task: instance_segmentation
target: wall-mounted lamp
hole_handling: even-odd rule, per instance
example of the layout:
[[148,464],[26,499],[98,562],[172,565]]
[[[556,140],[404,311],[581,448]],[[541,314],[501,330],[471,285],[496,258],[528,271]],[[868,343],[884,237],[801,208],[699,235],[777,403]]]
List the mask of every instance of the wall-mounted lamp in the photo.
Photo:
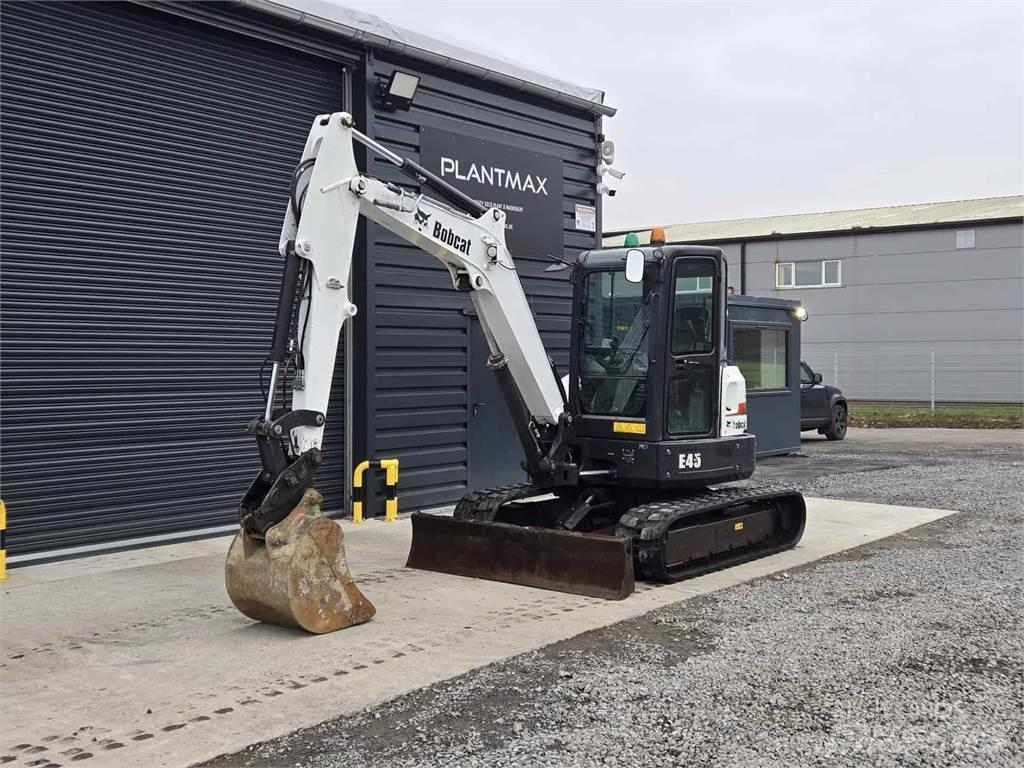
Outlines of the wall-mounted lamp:
[[796,318],[802,322],[808,320],[809,314],[805,307],[801,306],[797,306],[793,311]]
[[408,110],[416,93],[420,81],[420,77],[394,69],[387,83],[377,83],[377,96],[378,108],[387,111]]

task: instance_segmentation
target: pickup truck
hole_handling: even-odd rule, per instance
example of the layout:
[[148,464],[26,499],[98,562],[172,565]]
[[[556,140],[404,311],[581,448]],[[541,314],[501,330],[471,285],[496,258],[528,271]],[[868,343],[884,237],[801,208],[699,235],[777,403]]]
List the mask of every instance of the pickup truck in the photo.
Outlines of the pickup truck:
[[813,371],[806,362],[801,361],[801,431],[816,430],[830,440],[842,440],[846,436],[849,411],[847,401],[839,388],[822,383],[822,375]]

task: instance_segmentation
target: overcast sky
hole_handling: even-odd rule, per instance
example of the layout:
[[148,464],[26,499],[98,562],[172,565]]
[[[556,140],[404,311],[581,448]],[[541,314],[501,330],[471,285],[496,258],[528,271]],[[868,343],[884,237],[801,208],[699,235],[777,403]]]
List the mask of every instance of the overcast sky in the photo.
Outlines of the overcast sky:
[[1024,0],[1001,2],[797,2],[633,3],[339,0],[339,4],[373,13],[394,24],[501,56],[569,81],[602,89],[619,114],[605,120],[605,131],[617,144],[616,165],[627,172],[616,197],[605,202],[605,229],[1015,194],[1024,193]]

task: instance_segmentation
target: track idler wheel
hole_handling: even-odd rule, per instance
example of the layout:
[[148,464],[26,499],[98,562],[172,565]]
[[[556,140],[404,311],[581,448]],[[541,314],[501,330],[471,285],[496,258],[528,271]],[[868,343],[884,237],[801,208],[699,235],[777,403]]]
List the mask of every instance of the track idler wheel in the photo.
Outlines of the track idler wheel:
[[245,615],[258,621],[320,634],[366,622],[375,615],[375,608],[357,587],[349,571],[344,549],[342,529],[338,524],[320,513],[321,495],[314,490],[308,490],[299,503],[285,519],[268,529],[263,540],[239,530],[230,546],[225,566],[227,592],[235,607]]

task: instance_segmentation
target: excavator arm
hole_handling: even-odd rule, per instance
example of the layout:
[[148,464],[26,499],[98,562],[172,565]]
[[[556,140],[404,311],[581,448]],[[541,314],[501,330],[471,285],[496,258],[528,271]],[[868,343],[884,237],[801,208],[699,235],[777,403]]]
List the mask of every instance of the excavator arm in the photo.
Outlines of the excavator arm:
[[[397,155],[355,129],[350,114],[336,113],[315,118],[300,163],[296,169],[280,240],[280,251],[285,261],[272,344],[270,383],[263,414],[250,422],[249,429],[257,437],[262,467],[240,504],[242,530],[257,537],[282,520],[313,485],[321,447],[340,334],[345,321],[358,313],[351,294],[353,250],[360,214],[438,259],[449,270],[454,289],[470,294],[492,354],[488,363],[496,372],[510,406],[531,476],[541,477],[558,462],[558,429],[564,417],[565,393],[547,355],[505,239],[505,213],[497,208],[487,209],[416,164]],[[444,202],[362,174],[355,162],[355,141],[390,162],[420,186],[442,197]],[[561,473],[573,472],[572,464],[558,463]]]

